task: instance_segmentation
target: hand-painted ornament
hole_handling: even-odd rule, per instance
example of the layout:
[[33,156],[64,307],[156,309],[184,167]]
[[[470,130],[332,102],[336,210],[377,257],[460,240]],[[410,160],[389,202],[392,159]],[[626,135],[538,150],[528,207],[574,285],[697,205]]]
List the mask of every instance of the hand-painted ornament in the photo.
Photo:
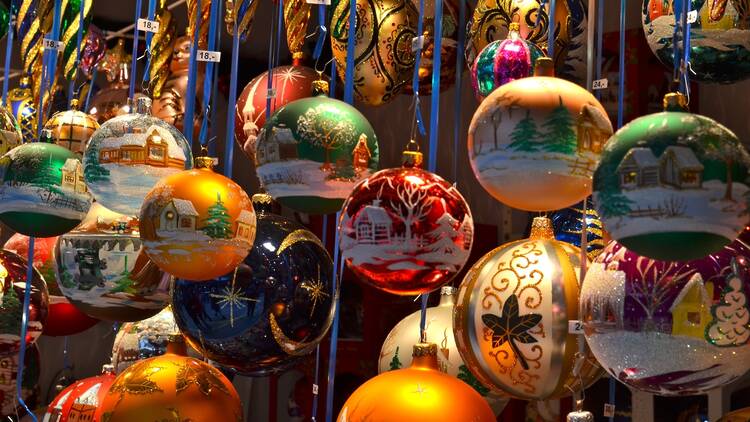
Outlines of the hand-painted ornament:
[[235,269],[247,255],[254,241],[256,228],[256,216],[250,199],[241,186],[230,179],[212,171],[212,157],[196,157],[196,168],[171,175],[160,180],[146,196],[140,214],[140,235],[144,243],[146,255],[160,268],[175,277],[198,281],[209,280],[223,275]]
[[33,142],[37,140],[37,122],[36,109],[37,105],[34,101],[30,87],[31,79],[29,76],[23,76],[20,81],[19,86],[8,93],[9,108],[21,131],[22,137],[22,142],[27,143]]
[[[493,393],[473,376],[459,354],[453,334],[453,310],[455,303],[456,288],[445,286],[441,289],[439,306],[427,308],[425,331],[426,340],[438,344],[437,357],[438,367],[440,371],[465,382],[483,396],[497,416],[502,412],[509,400]],[[412,357],[408,352],[413,346],[415,337],[419,339],[421,311],[416,311],[402,320],[391,330],[382,346],[379,357],[379,373],[395,370],[410,366],[412,362]]]
[[79,224],[91,207],[91,196],[83,179],[83,170],[80,160],[76,154],[58,145],[37,142],[18,146],[4,155],[0,159],[0,220],[16,232],[26,235],[38,237],[53,237],[67,232]]
[[[703,1],[699,0],[690,2],[691,8],[697,15],[696,20],[689,24],[690,34],[690,79],[708,83],[734,83],[750,77],[750,7],[746,0],[715,0]],[[674,58],[673,43],[675,20],[675,10],[679,5],[659,0],[644,0],[642,10],[642,26],[651,51],[672,71]]]
[[551,61],[547,58],[539,58],[536,65],[535,76],[512,81],[496,89],[482,102],[472,118],[468,134],[468,149],[471,166],[481,185],[496,199],[512,207],[530,211],[551,211],[571,206],[591,194],[591,178],[604,143],[613,131],[605,110],[592,94],[576,84],[551,76]]
[[584,229],[586,233],[586,252],[589,259],[593,259],[599,255],[609,240],[609,235],[604,231],[602,222],[589,197],[586,203],[585,210],[583,201],[570,207],[556,211],[550,215],[556,239],[563,242],[569,243],[581,249],[582,233]]
[[86,77],[91,78],[94,70],[99,63],[104,57],[107,50],[106,41],[102,32],[99,28],[92,24],[90,24],[87,32],[84,38],[80,56],[79,67]]
[[[109,85],[95,93],[91,99],[88,112],[91,115],[101,124],[117,116],[127,114],[131,112],[131,106],[129,102],[129,95],[130,65],[131,60],[130,55],[126,54],[124,46],[124,42],[121,38],[115,48],[108,50],[104,58],[99,65],[99,71],[106,74]],[[136,89],[138,92],[141,84],[136,84]]]
[[150,358],[134,364],[118,375],[97,410],[94,420],[113,422],[154,421],[206,421],[239,422],[243,420],[241,403],[238,394],[229,380],[216,368],[195,358],[187,357],[184,340],[180,338],[178,342],[170,342],[164,355]]
[[20,127],[16,120],[8,109],[4,107],[0,107],[0,154],[4,154],[15,147],[19,145],[23,142],[23,138]]
[[534,64],[538,58],[544,56],[543,52],[534,44],[522,38],[519,32],[520,27],[518,23],[510,23],[508,37],[504,40],[493,41],[480,51],[471,69],[472,84],[476,98],[481,101],[498,87],[514,80],[533,75]]
[[[235,138],[249,158],[254,159],[259,129],[265,125],[268,88],[268,72],[266,71],[252,79],[244,88],[237,100],[235,111]],[[300,65],[275,67],[272,71],[272,81],[275,92],[275,97],[271,99],[271,114],[280,108],[293,101],[304,98],[311,97],[313,93],[312,85],[315,80],[319,79],[319,75],[311,68]]]
[[[415,57],[411,47],[413,39],[416,35],[418,12],[411,0],[387,0],[376,2],[357,0],[357,12],[355,32],[354,61],[354,94],[358,100],[370,105],[381,105],[393,100],[403,87],[411,82]],[[331,46],[339,77],[343,81],[346,73],[349,25],[350,1],[339,1],[333,9],[331,21]]]
[[[27,420],[25,409],[18,403],[17,396],[16,385],[18,368],[19,352],[11,354],[0,355],[0,373],[3,381],[0,385],[0,418],[7,421],[19,420],[15,418],[20,416],[24,421]],[[23,375],[21,387],[21,396],[26,404],[31,409],[35,409],[40,402],[40,376],[41,372],[40,363],[41,359],[39,350],[36,345],[30,345],[26,350]]]
[[66,148],[75,153],[82,154],[86,143],[92,135],[99,127],[98,122],[90,115],[78,110],[78,101],[72,98],[69,110],[54,114],[43,127],[49,130],[46,134],[51,135],[51,139],[40,139],[44,142],[54,143]]
[[340,247],[347,266],[366,284],[387,292],[400,295],[412,295],[430,292],[449,282],[463,267],[468,259],[473,240],[473,219],[468,205],[455,186],[436,174],[420,169],[421,153],[413,151],[405,151],[403,167],[382,170],[356,185],[343,207],[339,224]]
[[[2,288],[0,295],[0,356],[19,353],[20,345],[21,322],[23,311],[23,305],[27,275],[27,265],[25,260],[12,252],[0,250],[0,281]],[[41,334],[48,314],[48,294],[46,284],[38,271],[34,269],[32,273],[28,328],[27,327],[26,344],[33,344]]]
[[303,48],[305,40],[307,37],[307,31],[310,15],[311,5],[305,0],[288,0],[283,3],[283,10],[284,24],[286,32],[287,45],[291,54],[293,59],[301,59],[303,56]]
[[687,111],[685,97],[680,94],[668,94],[665,98],[665,111],[635,119],[620,129],[607,143],[594,176],[594,192],[595,204],[606,229],[613,238],[638,254],[661,260],[681,260],[696,259],[718,251],[736,238],[747,221],[749,187],[746,181],[750,167],[750,154],[730,130],[713,120]]
[[89,24],[93,16],[92,9],[93,1],[88,1],[81,0],[77,1],[70,1],[63,3],[64,10],[61,17],[60,40],[63,44],[64,48],[61,52],[62,59],[60,65],[60,70],[63,76],[69,80],[75,80],[77,75],[80,46],[78,36],[79,28],[83,36],[87,33]]
[[530,238],[505,244],[486,254],[470,269],[460,287],[454,314],[454,331],[459,352],[472,373],[485,385],[494,391],[525,400],[545,400],[563,397],[587,387],[599,377],[600,372],[587,348],[579,355],[580,336],[568,333],[568,321],[579,319],[578,279],[581,262],[580,249],[553,239],[551,222],[545,217],[536,217],[533,223]]
[[93,415],[104,398],[115,379],[115,373],[112,365],[104,365],[100,375],[86,378],[75,382],[61,391],[49,405],[43,419],[44,422],[77,422],[94,421]]
[[[44,325],[42,334],[48,336],[63,336],[72,335],[83,331],[95,325],[99,321],[88,316],[76,308],[62,293],[56,279],[54,253],[57,237],[50,238],[35,238],[34,247],[34,258],[33,265],[46,282],[49,296],[48,317]],[[15,253],[24,258],[28,255],[28,247],[29,237],[16,233],[4,244],[3,249]]]
[[55,251],[56,273],[62,293],[81,311],[94,318],[112,321],[138,321],[154,315],[168,305],[169,276],[162,273],[148,258],[142,250],[142,242],[139,236],[137,219],[114,213],[95,202],[83,223],[72,231],[59,237]]
[[632,388],[660,395],[686,395],[701,394],[730,383],[750,370],[750,313],[747,296],[750,291],[750,248],[750,230],[746,230],[737,240],[719,252],[695,261],[657,261],[639,255],[612,241],[589,268],[581,292],[581,316],[587,341],[598,361],[611,375]]
[[189,344],[209,359],[245,375],[261,376],[282,371],[299,361],[301,356],[311,353],[326,334],[331,325],[335,302],[332,260],[318,238],[300,225],[272,212],[272,201],[268,195],[258,194],[253,197],[254,206],[258,212],[258,226],[253,248],[243,263],[235,270],[221,277],[201,283],[182,280],[175,280],[172,296],[175,319]]
[[[154,97],[153,115],[184,132],[184,117],[186,110],[190,51],[192,43],[192,37],[186,35],[175,40],[171,58],[169,62],[169,74],[161,89],[159,97]],[[196,134],[200,129],[203,108],[202,103],[203,89],[198,89],[195,95],[195,104],[193,125]],[[198,71],[196,86],[202,88],[204,72]],[[203,5],[210,5],[208,1]]]
[[379,148],[375,132],[367,120],[358,110],[342,101],[327,97],[328,83],[319,80],[314,82],[313,89],[317,96],[294,101],[277,110],[266,123],[260,133],[256,147],[256,171],[262,185],[271,196],[282,204],[298,211],[313,214],[329,214],[339,210],[357,182],[368,177],[376,170],[379,158]]
[[410,367],[382,373],[363,384],[346,400],[336,422],[398,421],[415,421],[450,422],[461,421],[492,422],[496,420],[494,413],[482,396],[466,383],[440,371],[437,346],[433,343],[420,343],[413,346],[413,359]]
[[105,123],[93,134],[86,147],[83,159],[85,181],[97,201],[107,208],[126,215],[138,215],[146,195],[160,179],[175,174],[192,167],[192,154],[187,140],[176,128],[155,117],[150,114],[151,100],[145,96],[137,99],[137,108],[135,112],[113,118]]

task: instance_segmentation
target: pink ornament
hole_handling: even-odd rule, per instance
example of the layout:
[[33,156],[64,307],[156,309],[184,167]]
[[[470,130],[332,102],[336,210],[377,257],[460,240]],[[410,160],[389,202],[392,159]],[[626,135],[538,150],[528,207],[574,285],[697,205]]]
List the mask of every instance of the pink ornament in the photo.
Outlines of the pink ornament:
[[106,52],[106,41],[100,29],[92,24],[89,27],[83,42],[80,59],[79,67],[87,77],[91,77],[94,68],[104,56]]

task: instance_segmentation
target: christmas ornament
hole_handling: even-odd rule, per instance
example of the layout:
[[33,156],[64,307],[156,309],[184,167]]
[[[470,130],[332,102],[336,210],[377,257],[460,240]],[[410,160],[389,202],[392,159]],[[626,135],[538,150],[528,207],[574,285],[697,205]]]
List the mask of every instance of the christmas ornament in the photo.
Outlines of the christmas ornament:
[[[238,98],[235,110],[235,138],[247,156],[252,159],[255,155],[256,145],[259,129],[263,127],[266,121],[266,115],[268,76],[268,72],[264,72],[251,80],[245,87]],[[297,64],[290,66],[282,66],[272,69],[273,86],[276,92],[275,96],[271,101],[271,113],[293,101],[312,96],[312,83],[321,76],[311,68]]]
[[178,334],[168,345],[166,354],[140,361],[119,374],[103,399],[95,415],[95,420],[114,422],[126,422],[152,420],[211,421],[242,422],[243,418],[239,396],[231,383],[221,372],[210,365],[194,358],[187,357],[185,343]]
[[[177,128],[180,132],[184,132],[184,117],[186,110],[190,51],[193,39],[191,34],[175,39],[169,66],[169,72],[166,80],[161,88],[160,95],[154,99],[153,110],[153,115]],[[203,108],[202,103],[203,90],[198,88],[195,98],[194,118],[193,122],[194,133],[198,133],[201,125]],[[196,76],[196,86],[202,88],[204,73],[199,67]],[[211,2],[204,2],[205,7]]]
[[[714,0],[712,1],[694,1],[690,3],[691,13],[697,13],[696,19],[689,24],[690,40],[690,79],[708,83],[733,83],[748,78],[750,71],[750,10],[746,0]],[[642,25],[649,47],[662,63],[672,70],[674,56],[673,43],[675,20],[673,4],[657,0],[644,0],[642,10]]]
[[[95,93],[91,99],[90,106],[88,112],[91,115],[101,124],[117,116],[127,114],[131,112],[131,105],[129,102],[129,90],[130,68],[131,56],[125,53],[124,42],[121,38],[116,47],[108,50],[104,58],[99,65],[99,71],[106,74],[109,85]],[[139,84],[136,84],[136,91],[140,90]]]
[[553,229],[557,240],[571,244],[581,249],[582,230],[586,230],[586,252],[589,259],[593,259],[600,254],[609,239],[609,235],[604,231],[602,222],[589,197],[584,208],[584,203],[583,201],[570,207],[553,212],[550,217],[552,221]]
[[[49,336],[63,336],[72,335],[83,331],[95,325],[98,321],[81,312],[65,298],[57,283],[55,272],[55,261],[53,253],[58,237],[50,238],[35,238],[34,247],[34,258],[33,265],[46,282],[49,297],[48,316],[41,334]],[[28,255],[29,237],[16,233],[4,244],[3,249],[23,257]]]
[[575,84],[552,76],[551,59],[539,58],[536,65],[535,76],[509,82],[493,91],[480,105],[471,122],[468,134],[469,158],[475,175],[483,187],[496,199],[512,207],[530,211],[549,211],[571,206],[591,194],[591,178],[603,144],[613,131],[605,110],[592,94]]
[[199,156],[196,160],[196,169],[188,170],[165,177],[158,182],[145,198],[140,214],[140,235],[144,243],[146,253],[158,267],[176,277],[199,281],[220,277],[236,268],[248,254],[255,236],[256,218],[250,198],[240,186],[230,179],[212,171],[212,158]]
[[78,225],[85,216],[91,204],[91,196],[83,179],[83,172],[80,160],[76,154],[58,145],[42,143],[31,143],[18,146],[0,157],[0,221],[21,234],[38,237],[54,237],[66,232]]
[[[509,32],[509,28],[512,23],[518,23],[521,37],[534,44],[546,55],[548,50],[549,19],[547,1],[531,0],[480,0],[477,5],[467,26],[467,44],[465,52],[467,66],[471,68],[479,53],[491,42],[505,39]],[[554,65],[557,74],[567,79],[575,80],[583,78],[585,73],[586,53],[587,21],[588,17],[587,4],[584,0],[557,1],[555,11],[555,25]]]
[[4,107],[0,107],[0,154],[4,154],[13,148],[19,145],[23,142],[22,134],[19,126],[16,120],[8,109]]
[[151,40],[151,60],[149,70],[149,92],[153,98],[159,98],[161,94],[170,72],[170,60],[174,50],[176,26],[175,21],[170,10],[165,7],[165,1],[163,0],[158,3],[158,11],[155,11],[155,19],[159,24],[158,30],[153,36]]
[[234,35],[234,22],[237,21],[237,29],[239,33],[240,41],[244,42],[246,39],[249,32],[259,3],[251,0],[230,0],[225,2],[225,21],[227,30],[230,35]]
[[15,88],[8,93],[8,100],[10,104],[9,110],[17,122],[22,134],[22,142],[27,143],[37,141],[37,135],[36,131],[37,125],[36,106],[30,89],[31,79],[29,76],[23,76],[20,81],[19,87]]
[[[17,350],[16,353],[0,355],[0,397],[0,418],[10,421],[20,416],[22,417],[26,415],[26,411],[18,404],[16,386],[19,355]],[[26,404],[31,409],[35,409],[40,402],[40,388],[39,383],[41,370],[40,369],[40,353],[36,345],[29,345],[25,353],[23,377],[21,387],[21,396]]]
[[313,214],[328,214],[339,210],[344,200],[351,192],[357,182],[370,176],[378,166],[379,150],[376,136],[372,127],[363,115],[353,107],[341,101],[327,97],[328,85],[325,81],[314,81],[313,91],[318,96],[294,101],[276,111],[265,124],[259,135],[255,154],[256,171],[262,185],[273,198],[285,205],[298,211]]
[[82,154],[86,143],[91,136],[99,127],[98,122],[90,115],[78,110],[78,100],[72,99],[70,103],[70,110],[56,113],[50,118],[44,126],[48,131],[42,132],[52,136],[48,139],[40,139],[44,142],[54,143],[66,148],[75,153]]
[[[0,282],[2,286],[0,309],[0,356],[17,354],[20,348],[20,338],[25,290],[27,274],[27,265],[25,260],[12,252],[0,250]],[[46,285],[38,271],[34,269],[32,273],[29,315],[26,339],[27,344],[33,344],[41,334],[47,317],[48,307],[48,294]]]
[[121,215],[108,210],[95,202],[85,220],[75,229],[59,238],[55,249],[56,275],[61,290],[67,299],[83,312],[95,318],[111,321],[137,321],[155,315],[168,304],[169,276],[161,273],[145,254],[138,233],[138,221],[134,218]]
[[[392,101],[402,88],[412,80],[415,57],[412,47],[412,40],[416,35],[418,12],[411,0],[385,0],[381,2],[370,2],[358,0],[355,34],[353,82],[354,80],[354,93],[358,101],[371,105],[379,105]],[[347,58],[350,2],[340,1],[334,7],[331,20],[331,47],[339,77],[343,81],[345,77]]]
[[661,260],[681,260],[696,259],[718,251],[737,237],[746,224],[748,206],[744,199],[750,190],[745,181],[750,167],[750,156],[738,139],[730,130],[709,118],[687,112],[685,97],[680,94],[668,94],[665,98],[665,111],[635,119],[620,129],[608,142],[594,176],[595,205],[607,230],[613,238],[638,254]]
[[[425,337],[428,341],[433,341],[439,344],[437,355],[438,368],[442,372],[462,380],[482,395],[497,416],[502,412],[509,400],[493,393],[475,378],[461,359],[453,336],[452,323],[452,318],[455,301],[456,289],[450,286],[443,286],[440,292],[440,302],[438,306],[427,308],[426,314]],[[389,333],[380,351],[378,372],[382,373],[411,366],[412,360],[408,352],[413,345],[415,337],[419,339],[421,311],[416,311],[399,322]]]
[[473,239],[473,222],[468,205],[455,186],[433,173],[420,169],[421,153],[408,150],[404,152],[404,167],[381,170],[355,186],[343,207],[339,224],[340,248],[348,267],[366,284],[393,294],[412,295],[430,292],[449,282],[461,269],[468,259]]
[[746,297],[750,289],[749,255],[750,230],[745,230],[737,240],[717,253],[695,261],[656,261],[629,250],[617,242],[611,242],[588,270],[581,292],[581,315],[588,344],[599,362],[611,375],[632,388],[660,395],[684,395],[699,394],[730,383],[747,372],[750,367],[750,328],[750,311]]
[[64,47],[61,53],[62,59],[60,66],[64,77],[68,80],[75,80],[79,57],[78,51],[80,50],[78,34],[80,28],[82,36],[87,33],[89,24],[92,18],[92,9],[93,1],[80,1],[67,1],[62,14],[61,24],[60,39]]
[[258,223],[254,246],[244,262],[232,272],[216,279],[200,283],[176,279],[172,293],[175,320],[190,344],[209,359],[246,375],[261,376],[282,371],[299,361],[299,357],[310,353],[326,334],[331,325],[335,302],[332,260],[318,238],[302,226],[272,212],[272,201],[267,194],[253,195],[253,202],[258,214]]
[[733,411],[723,415],[717,422],[746,422],[750,416],[750,407],[746,407],[738,410]]
[[[454,332],[459,351],[465,363],[479,380],[494,391],[525,400],[545,400],[563,397],[586,387],[594,382],[600,373],[588,349],[578,343],[584,339],[568,332],[568,321],[578,320],[578,275],[580,268],[580,251],[572,245],[554,240],[550,219],[538,216],[533,222],[530,238],[505,244],[485,255],[470,269],[460,287],[454,314]],[[584,347],[584,354],[579,353],[579,345]]]
[[0,7],[0,34],[7,34],[8,29],[10,25],[10,12],[5,4],[1,4]]
[[514,80],[533,75],[533,67],[537,58],[545,56],[540,49],[534,44],[522,38],[519,32],[520,27],[518,23],[510,23],[508,37],[503,41],[498,40],[490,43],[480,51],[471,69],[472,84],[476,98],[481,101],[498,87]]
[[174,127],[157,118],[150,115],[151,100],[145,96],[137,99],[137,112],[112,118],[93,134],[86,147],[83,159],[85,181],[97,201],[116,212],[128,215],[137,215],[146,195],[154,186],[159,179],[192,167],[192,156],[189,144],[183,135]]
[[437,355],[437,346],[433,343],[421,343],[414,345],[412,362],[409,368],[385,372],[371,379],[359,387],[345,402],[338,417],[337,422],[394,421],[418,421],[444,422],[465,421],[492,422],[496,420],[491,408],[475,390],[465,383],[439,371]]
[[95,68],[104,57],[107,50],[106,41],[102,32],[99,28],[92,24],[90,24],[87,32],[83,39],[83,43],[80,55],[79,67],[87,78],[91,78]]
[[566,422],[594,422],[595,418],[591,412],[579,409],[568,413],[566,417]]
[[114,369],[112,365],[107,364],[103,366],[101,375],[86,378],[78,381],[70,385],[60,392],[49,405],[43,419],[44,422],[61,422],[94,421],[93,416],[115,379]]
[[284,24],[286,31],[287,44],[293,59],[301,59],[303,56],[303,48],[305,40],[307,36],[307,28],[310,16],[310,4],[303,0],[289,0],[283,3],[283,10]]

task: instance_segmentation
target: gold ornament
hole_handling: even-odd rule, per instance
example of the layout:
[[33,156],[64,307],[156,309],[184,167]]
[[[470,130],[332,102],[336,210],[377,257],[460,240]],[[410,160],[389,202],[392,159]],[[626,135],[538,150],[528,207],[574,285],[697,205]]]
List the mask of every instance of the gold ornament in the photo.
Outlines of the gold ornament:
[[[234,21],[238,19],[237,26],[240,36],[240,40],[244,41],[248,34],[256,12],[259,1],[255,0],[226,0],[225,7],[225,22],[227,26],[227,30],[230,35],[234,35]],[[240,15],[243,9],[244,7],[244,14]]]
[[9,110],[4,107],[0,107],[0,155],[3,155],[11,149],[21,144],[23,140],[22,134],[19,126],[15,119]]
[[78,99],[73,99],[70,104],[71,109],[54,114],[45,124],[44,129],[48,129],[51,138],[43,141],[55,143],[68,149],[76,153],[83,153],[84,148],[86,143],[95,130],[99,129],[99,125],[95,118],[88,114],[78,110]]
[[157,98],[161,96],[162,89],[169,75],[169,62],[172,55],[175,42],[175,22],[171,12],[164,7],[165,0],[160,0],[156,19],[159,23],[159,31],[153,35],[151,45],[151,66],[149,70],[149,93],[153,98]]
[[12,112],[11,112],[21,130],[23,142],[34,142],[37,138],[37,126],[36,105],[33,99],[30,87],[31,81],[30,76],[23,76],[18,87],[11,90],[8,94],[8,100]]
[[99,69],[105,73],[110,84],[95,94],[92,99],[88,113],[92,115],[96,119],[99,124],[119,115],[128,114],[131,110],[129,103],[130,55],[125,53],[124,42],[121,38],[115,47],[107,51],[106,55],[99,65]]
[[284,21],[285,25],[288,47],[293,59],[301,59],[302,55],[302,48],[304,44],[308,24],[310,16],[310,4],[305,0],[285,0],[283,4]]

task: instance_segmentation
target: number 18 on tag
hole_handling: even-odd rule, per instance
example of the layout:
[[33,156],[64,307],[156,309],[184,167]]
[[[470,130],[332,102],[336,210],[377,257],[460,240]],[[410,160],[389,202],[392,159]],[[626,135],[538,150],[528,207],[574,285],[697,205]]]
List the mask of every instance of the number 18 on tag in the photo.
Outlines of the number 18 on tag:
[[220,62],[221,56],[221,52],[217,51],[199,50],[197,52],[197,61],[208,62]]

